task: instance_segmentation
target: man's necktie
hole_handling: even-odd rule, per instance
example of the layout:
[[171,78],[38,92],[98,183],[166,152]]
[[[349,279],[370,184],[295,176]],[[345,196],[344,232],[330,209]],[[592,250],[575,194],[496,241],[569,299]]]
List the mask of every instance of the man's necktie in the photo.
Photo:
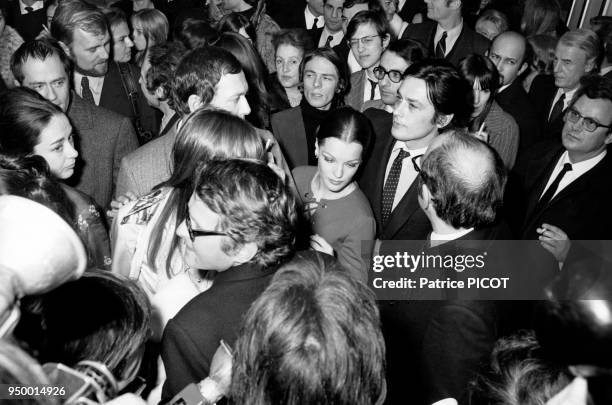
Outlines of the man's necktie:
[[565,163],[562,169],[541,198],[538,202],[535,212],[537,212],[546,206],[553,198],[558,188],[561,181],[567,172],[572,171],[572,165],[569,163]]
[[315,29],[319,27],[318,26],[319,17],[316,17],[313,22],[311,29]]
[[28,6],[26,7],[25,8],[26,12],[29,13],[33,12],[35,10],[32,7]]
[[329,35],[326,40],[324,47],[326,48],[330,48],[331,47],[331,43],[333,39],[333,36],[331,35]]
[[377,82],[374,81],[370,79],[368,79],[371,85],[370,100],[374,100],[375,98],[375,94],[376,90]]
[[552,122],[562,114],[564,107],[564,105],[565,93],[562,93],[560,97],[554,105],[549,118],[548,123]]
[[392,211],[393,204],[400,177],[402,167],[403,159],[410,156],[410,153],[401,148],[399,153],[393,162],[385,183],[383,188],[382,199],[382,210],[381,214],[382,220],[382,225],[386,224]]
[[82,98],[87,101],[95,105],[95,102],[93,94],[89,86],[89,81],[87,76],[82,76],[81,84],[82,92]]
[[435,56],[438,58],[445,58],[446,50],[446,43],[447,33],[448,32],[444,31],[441,37],[436,46],[435,51]]

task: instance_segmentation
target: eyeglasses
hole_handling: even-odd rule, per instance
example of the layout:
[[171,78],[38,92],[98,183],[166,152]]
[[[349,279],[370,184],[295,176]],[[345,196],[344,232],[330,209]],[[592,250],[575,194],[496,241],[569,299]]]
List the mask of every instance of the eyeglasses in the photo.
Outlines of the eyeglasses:
[[361,44],[366,47],[367,47],[373,44],[375,40],[375,38],[380,37],[380,35],[372,35],[370,36],[365,36],[365,37],[348,40],[348,43],[350,47],[358,47],[360,43]]
[[381,80],[386,76],[384,75],[388,75],[390,81],[394,83],[399,83],[402,81],[403,77],[403,73],[397,70],[392,70],[386,71],[383,67],[379,66],[375,68],[374,68],[373,72],[375,77],[380,81]]
[[185,216],[186,227],[188,231],[189,236],[192,242],[194,242],[196,237],[205,236],[212,236],[229,235],[224,232],[193,229],[192,225],[188,206],[187,205]]
[[603,125],[589,117],[585,117],[573,108],[569,108],[566,113],[566,117],[571,123],[576,123],[582,119],[582,126],[586,131],[591,132],[595,131],[598,127],[602,127],[610,129],[612,126],[608,125]]

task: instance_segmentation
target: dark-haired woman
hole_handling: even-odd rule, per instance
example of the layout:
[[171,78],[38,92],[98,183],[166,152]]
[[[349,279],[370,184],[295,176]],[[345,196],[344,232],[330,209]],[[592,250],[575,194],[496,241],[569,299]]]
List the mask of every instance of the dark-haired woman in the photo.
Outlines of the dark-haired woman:
[[349,81],[347,64],[330,48],[319,48],[306,55],[302,61],[300,68],[300,74],[303,84],[303,98],[299,106],[276,113],[271,118],[272,131],[279,142],[290,167],[309,165],[316,165],[315,148],[316,131],[320,124],[326,120],[331,111],[342,105]]
[[331,246],[341,265],[359,279],[363,280],[367,279],[366,264],[362,258],[362,240],[374,240],[376,224],[369,202],[354,180],[372,138],[371,124],[365,116],[349,107],[344,107],[331,112],[321,125],[316,135],[315,153],[318,160],[317,167],[307,166],[297,167],[293,172],[298,191],[312,225],[316,243]]
[[498,152],[507,168],[511,169],[514,165],[518,149],[519,137],[519,129],[516,121],[494,101],[500,84],[499,74],[495,66],[488,57],[472,54],[463,59],[460,63],[459,67],[463,74],[472,85],[474,96],[474,108],[469,128],[472,133],[490,144],[490,146]]
[[[73,133],[72,127],[65,113],[58,107],[45,99],[33,90],[21,87],[8,90],[0,94],[0,153],[12,157],[41,156],[46,162],[52,176],[61,181],[68,179],[73,175],[78,153],[74,148]],[[74,207],[74,214],[72,221],[87,249],[89,266],[108,268],[111,264],[109,240],[101,215],[92,198],[81,192],[62,183],[61,186]]]

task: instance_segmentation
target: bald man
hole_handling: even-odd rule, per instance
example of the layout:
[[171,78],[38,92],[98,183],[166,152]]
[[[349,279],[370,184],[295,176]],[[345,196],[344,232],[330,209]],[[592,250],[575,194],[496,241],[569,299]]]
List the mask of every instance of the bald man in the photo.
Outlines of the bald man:
[[[497,312],[494,301],[416,300],[380,301],[381,317],[387,350],[387,377],[388,387],[387,404],[400,404],[410,397],[410,404],[429,405],[447,398],[454,398],[460,403],[465,403],[469,382],[475,375],[481,362],[486,361],[496,339]],[[489,146],[462,130],[449,130],[434,139],[423,158],[419,183],[419,205],[431,223],[432,229],[425,253],[461,255],[474,253],[463,244],[448,241],[470,241],[468,246],[475,248],[488,246],[490,239],[504,240],[510,237],[506,228],[494,225],[502,198],[506,178],[503,162]]]
[[517,161],[521,158],[522,154],[538,139],[540,128],[536,110],[518,78],[529,66],[532,56],[532,50],[525,37],[516,32],[508,31],[497,36],[492,43],[488,53],[489,57],[498,69],[502,83],[497,95],[496,100],[501,107],[514,118],[519,126],[520,141]]

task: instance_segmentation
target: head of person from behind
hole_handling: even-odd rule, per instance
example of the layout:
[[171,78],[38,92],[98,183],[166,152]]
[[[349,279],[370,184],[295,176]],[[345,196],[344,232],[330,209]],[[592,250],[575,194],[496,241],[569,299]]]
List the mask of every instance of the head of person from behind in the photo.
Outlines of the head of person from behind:
[[464,129],[449,129],[435,138],[431,143],[423,158],[419,178],[419,205],[431,222],[435,232],[442,233],[439,229],[456,230],[482,227],[494,223],[502,203],[506,177],[505,166],[495,151],[483,142],[477,139]]
[[264,267],[275,266],[289,257],[294,252],[297,223],[296,203],[292,192],[279,176],[264,163],[243,159],[232,159],[228,160],[215,160],[201,165],[196,174],[193,193],[188,202],[185,219],[178,227],[177,234],[185,243],[184,260],[190,267],[221,272],[246,263]]
[[74,62],[75,70],[84,75],[95,77],[105,76],[108,70],[108,63],[110,52],[111,39],[104,14],[95,6],[80,0],[68,0],[60,2],[52,21],[50,31],[53,37],[58,40],[62,48]]
[[473,101],[472,89],[468,82],[453,65],[445,60],[424,60],[413,64],[406,70],[404,79],[398,90],[396,103],[394,109],[391,133],[394,138],[405,143],[409,149],[417,149],[427,147],[442,128],[451,127],[467,127],[473,108]]
[[595,157],[607,149],[607,145],[612,142],[612,86],[609,81],[600,76],[592,76],[583,78],[581,87],[575,95],[572,103],[568,108],[564,117],[565,123],[562,132],[562,142],[569,155],[570,161],[576,163]]
[[59,107],[45,99],[33,90],[24,87],[7,90],[0,95],[0,151],[9,156],[21,156],[38,155],[44,158],[48,165],[52,174],[59,179],[67,179],[72,176],[78,154],[74,147],[72,131],[72,127],[67,117]]
[[327,48],[318,48],[305,56],[300,67],[304,90],[304,97],[310,106],[322,110],[328,110],[336,107],[342,104],[349,82],[348,69],[345,62],[331,49]]
[[372,292],[348,273],[331,256],[309,252],[299,252],[295,258],[278,270],[269,286],[253,304],[245,316],[244,325],[236,343],[236,352],[232,380],[231,396],[234,403],[281,404],[289,405],[333,403],[339,405],[374,404],[383,403],[385,390],[384,363],[385,350],[377,306]]
[[36,39],[22,44],[14,53],[11,59],[11,70],[19,85],[32,89],[64,111],[68,110],[70,103],[70,85],[69,78],[71,74],[70,61],[65,53],[56,42],[46,39]]
[[184,116],[204,106],[208,106],[227,111],[236,116],[243,118],[251,112],[246,96],[248,89],[248,84],[240,63],[232,54],[225,50],[214,46],[195,48],[183,57],[177,67],[172,80],[172,94],[175,111]]
[[316,136],[315,153],[318,158],[318,172],[313,181],[316,190],[322,191],[322,197],[326,198],[342,193],[351,185],[367,151],[372,137],[372,130],[370,122],[363,114],[348,107],[343,107],[332,112],[319,128]]

